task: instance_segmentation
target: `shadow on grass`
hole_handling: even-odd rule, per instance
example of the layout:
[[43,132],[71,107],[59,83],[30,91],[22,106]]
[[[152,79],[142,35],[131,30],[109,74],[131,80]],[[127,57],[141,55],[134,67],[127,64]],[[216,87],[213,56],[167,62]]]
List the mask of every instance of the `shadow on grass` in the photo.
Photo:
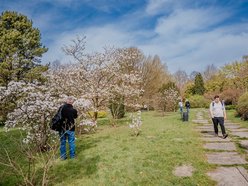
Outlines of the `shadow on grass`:
[[[129,123],[130,121],[130,117],[126,116],[123,117],[125,118],[117,119],[115,120],[116,124],[115,122],[115,127],[121,126],[122,125],[126,125],[128,121]],[[106,125],[110,126],[113,126],[113,121],[112,121],[108,118],[102,118],[98,120],[98,123],[100,127],[103,126],[108,126]]]
[[78,140],[77,138],[76,147],[77,154],[79,154],[84,151],[91,148],[96,147],[98,142],[105,140],[109,138],[110,138],[110,136],[106,136],[95,138],[93,138],[87,135],[86,135],[82,137],[81,136]]
[[76,158],[74,159],[70,159],[62,161],[63,160],[59,160],[59,162],[54,165],[50,171],[52,183],[50,184],[56,184],[60,185],[61,184],[68,183],[70,180],[81,179],[83,180],[83,177],[87,177],[92,175],[96,173],[98,169],[98,164],[100,160],[100,155],[98,154],[92,154],[92,156],[86,156],[85,153],[86,150],[96,147],[98,142],[105,140],[109,138],[109,136],[101,137],[96,139],[92,139],[92,138],[86,136],[86,137],[79,139],[76,144]]
[[91,157],[82,156],[75,158],[77,159],[66,160],[53,167],[50,171],[51,175],[50,180],[52,180],[52,183],[50,184],[57,184],[59,185],[65,182],[67,183],[71,180],[79,179],[83,179],[83,177],[92,175],[93,174],[97,172],[98,166],[97,166],[100,160],[100,155],[94,155]]

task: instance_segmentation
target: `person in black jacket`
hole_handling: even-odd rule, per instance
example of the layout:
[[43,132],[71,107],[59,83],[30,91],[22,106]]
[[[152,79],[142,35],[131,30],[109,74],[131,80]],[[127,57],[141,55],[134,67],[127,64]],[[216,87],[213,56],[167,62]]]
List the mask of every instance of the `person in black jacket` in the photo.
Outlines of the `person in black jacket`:
[[188,99],[187,99],[185,103],[185,106],[188,113],[189,113],[190,105],[190,103]]
[[74,103],[74,98],[70,97],[68,97],[65,104],[63,105],[62,112],[62,119],[60,135],[60,143],[61,141],[60,148],[60,156],[63,160],[67,159],[66,150],[66,139],[68,139],[70,155],[70,158],[75,158],[75,123],[74,119],[77,118],[77,110],[73,108],[72,104]]

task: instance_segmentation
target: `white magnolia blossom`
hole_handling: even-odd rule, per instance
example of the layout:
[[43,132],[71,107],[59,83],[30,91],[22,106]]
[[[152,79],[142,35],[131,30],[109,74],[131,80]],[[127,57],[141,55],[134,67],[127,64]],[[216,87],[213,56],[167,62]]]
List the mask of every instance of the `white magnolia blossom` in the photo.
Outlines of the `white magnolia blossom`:
[[177,105],[177,99],[179,94],[177,90],[171,88],[169,89],[164,91],[164,98],[166,102],[166,106],[167,108],[171,108],[172,110],[169,111],[174,111]]
[[91,101],[83,98],[79,99],[78,99],[74,102],[73,106],[78,109],[89,110],[92,108],[92,104]]
[[73,106],[80,112],[79,121],[77,126],[79,127],[79,131],[90,132],[95,131],[95,129],[97,126],[97,120],[93,120],[95,119],[90,115],[90,111],[94,110],[94,109],[93,105],[91,101],[83,98],[79,98],[81,99],[77,99],[74,103]]
[[89,119],[84,119],[86,120],[82,120],[79,125],[80,126],[82,127],[85,132],[90,132],[95,131],[95,129],[97,126],[97,121],[96,121]]
[[[124,104],[131,107],[137,106],[137,101],[143,92],[142,87],[142,79],[141,72],[138,67],[135,67],[136,61],[141,60],[142,56],[139,50],[120,49],[110,48],[106,49],[101,53],[95,53],[87,55],[82,55],[82,51],[77,51],[77,49],[82,49],[85,43],[83,42],[80,48],[80,39],[78,44],[75,40],[76,45],[66,48],[66,52],[74,58],[76,63],[64,66],[58,69],[49,71],[48,75],[52,82],[59,92],[63,92],[68,95],[72,95],[78,99],[82,99],[89,100],[92,106],[92,110],[96,113],[102,109],[106,109],[110,100],[114,100],[116,96],[120,96],[124,98]],[[95,115],[95,120],[98,120]]]
[[[50,121],[53,116],[67,96],[73,96],[76,100],[74,106],[79,112],[79,118],[76,125],[81,126],[86,130],[91,130],[97,127],[97,112],[101,109],[106,109],[111,101],[115,100],[116,96],[120,96],[124,100],[124,104],[130,107],[140,108],[138,101],[143,92],[141,71],[139,67],[139,63],[142,59],[142,53],[137,49],[131,49],[127,48],[121,49],[110,48],[106,49],[101,53],[95,53],[86,55],[82,51],[84,48],[84,41],[79,39],[73,43],[76,45],[65,48],[66,53],[74,57],[76,63],[67,65],[54,69],[49,70],[46,74],[48,82],[42,86],[38,83],[10,82],[7,89],[4,87],[0,87],[0,101],[12,100],[16,100],[16,109],[12,112],[8,114],[8,120],[5,126],[6,129],[15,127],[19,127],[26,132],[26,137],[23,141],[26,143],[31,142],[36,143],[38,147],[43,147],[54,133],[49,128]],[[141,118],[139,115],[135,120],[133,117],[131,126],[136,130],[140,130],[141,123]],[[94,111],[94,117],[88,113]]]
[[159,109],[163,110],[164,111],[175,111],[177,105],[178,95],[179,95],[178,91],[172,88],[170,88],[165,90],[164,91],[164,92],[158,94],[157,97],[157,101]]
[[49,125],[51,119],[58,108],[59,104],[58,105],[57,97],[53,96],[54,95],[48,85],[40,85],[37,83],[12,82],[11,82],[10,82],[7,89],[2,93],[4,96],[15,95],[19,97],[16,100],[16,107],[12,112],[8,114],[8,119],[5,124],[5,129],[7,130],[11,128],[18,127],[26,132],[26,136],[23,141],[23,142],[27,143],[31,142],[36,144],[38,148],[44,148],[47,144],[50,137],[54,135],[54,132],[50,130]]
[[133,134],[137,136],[138,135],[140,134],[141,130],[142,121],[141,116],[141,111],[137,111],[137,112],[136,116],[135,114],[131,114],[131,124],[130,122],[129,126],[132,130]]

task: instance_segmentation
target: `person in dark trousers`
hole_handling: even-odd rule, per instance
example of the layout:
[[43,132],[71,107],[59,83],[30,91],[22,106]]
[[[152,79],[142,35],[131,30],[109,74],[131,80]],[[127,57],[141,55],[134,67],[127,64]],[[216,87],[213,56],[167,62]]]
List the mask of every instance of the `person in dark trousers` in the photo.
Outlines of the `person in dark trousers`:
[[73,108],[72,104],[74,103],[74,98],[70,97],[68,97],[65,104],[64,104],[61,112],[62,114],[62,119],[60,135],[60,156],[62,160],[63,160],[67,159],[66,150],[66,140],[68,139],[69,146],[70,158],[75,158],[75,123],[74,119],[77,118],[77,110]]
[[186,99],[185,105],[187,112],[188,113],[189,113],[190,105],[190,103],[188,99]]
[[212,118],[213,124],[214,126],[215,136],[218,136],[218,124],[220,125],[223,137],[225,139],[228,135],[225,130],[224,121],[226,118],[226,112],[224,103],[221,102],[219,97],[217,94],[214,98],[214,102],[213,100],[210,104],[210,114]]

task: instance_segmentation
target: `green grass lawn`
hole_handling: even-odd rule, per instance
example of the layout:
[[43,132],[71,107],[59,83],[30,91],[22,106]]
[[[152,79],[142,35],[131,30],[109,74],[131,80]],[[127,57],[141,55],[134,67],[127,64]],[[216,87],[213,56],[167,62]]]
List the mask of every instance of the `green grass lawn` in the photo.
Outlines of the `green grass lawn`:
[[[104,120],[104,125],[99,124],[98,131],[94,134],[77,136],[76,144],[77,156],[76,160],[68,160],[64,161],[56,160],[50,172],[50,185],[167,185],[214,185],[214,182],[209,179],[205,173],[215,167],[206,163],[205,152],[202,147],[202,142],[199,138],[199,134],[193,130],[194,125],[190,122],[185,123],[180,120],[178,113],[170,113],[163,117],[154,112],[142,112],[142,118],[143,122],[141,134],[138,137],[132,136],[128,126],[124,121],[116,127],[108,126]],[[174,168],[184,164],[194,166],[195,171],[192,177],[186,178],[180,178],[173,175]],[[0,165],[0,185],[11,185],[19,180],[8,174],[9,170]],[[4,132],[0,129],[0,139],[3,146],[9,146],[13,152],[18,147],[8,141]],[[196,110],[192,110],[191,115],[191,119],[194,117]]]

